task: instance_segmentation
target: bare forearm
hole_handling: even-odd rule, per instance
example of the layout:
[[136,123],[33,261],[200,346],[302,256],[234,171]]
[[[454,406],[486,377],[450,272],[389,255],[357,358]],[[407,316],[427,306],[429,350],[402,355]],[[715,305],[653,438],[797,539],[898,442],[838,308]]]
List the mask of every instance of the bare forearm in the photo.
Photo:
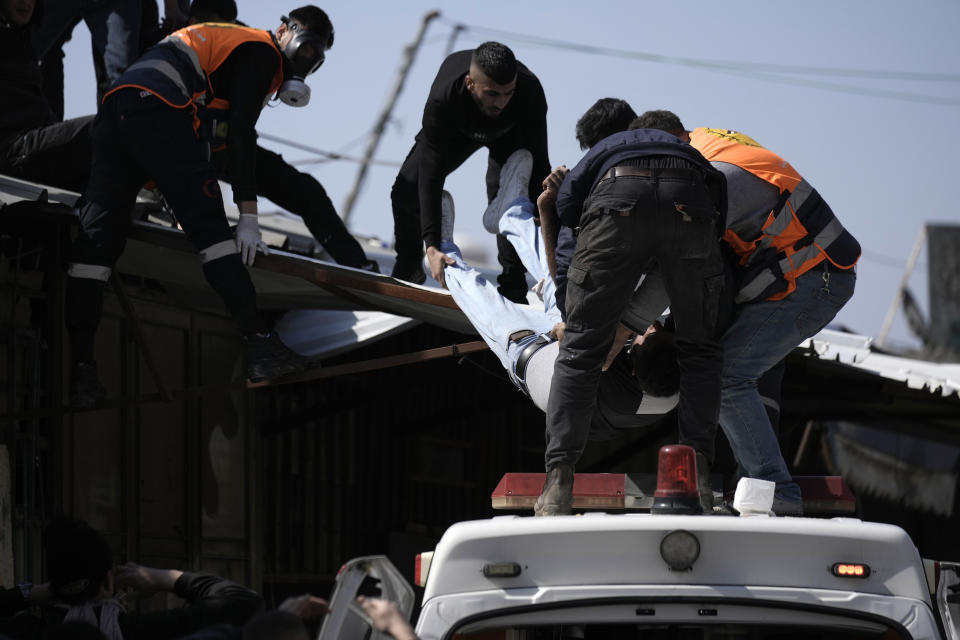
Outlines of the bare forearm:
[[555,202],[541,202],[542,199],[538,199],[538,207],[541,225],[541,230],[548,267],[551,278],[556,279],[556,258],[555,254],[559,229],[559,221],[556,211]]
[[569,171],[565,165],[561,165],[549,173],[542,183],[543,191],[537,199],[537,203],[548,266],[551,278],[556,282],[557,277],[556,250],[560,227],[559,217],[556,204],[559,190]]

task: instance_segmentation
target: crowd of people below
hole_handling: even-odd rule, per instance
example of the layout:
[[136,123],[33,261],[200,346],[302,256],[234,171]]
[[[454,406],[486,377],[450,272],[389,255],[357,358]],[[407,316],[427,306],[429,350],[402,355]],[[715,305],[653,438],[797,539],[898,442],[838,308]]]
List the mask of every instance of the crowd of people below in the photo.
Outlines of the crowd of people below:
[[[275,610],[265,610],[263,598],[254,590],[222,577],[206,573],[147,567],[130,562],[114,566],[112,549],[103,534],[82,521],[63,516],[46,527],[42,539],[47,578],[43,583],[24,582],[0,591],[0,639],[33,640],[307,640],[314,636],[328,610],[327,601],[308,593],[285,599]],[[415,635],[395,603],[380,598],[359,596],[357,603],[373,627],[399,640],[415,640]],[[159,593],[169,593],[184,601],[181,607],[155,610],[133,607],[133,601]]]

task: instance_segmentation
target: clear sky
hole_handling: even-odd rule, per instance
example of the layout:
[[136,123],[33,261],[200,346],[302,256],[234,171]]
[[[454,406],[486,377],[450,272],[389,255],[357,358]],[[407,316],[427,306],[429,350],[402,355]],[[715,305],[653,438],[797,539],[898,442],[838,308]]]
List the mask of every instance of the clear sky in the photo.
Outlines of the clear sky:
[[[431,25],[375,157],[379,160],[400,163],[408,152],[419,127],[424,101],[456,23],[468,27],[456,38],[455,49],[467,49],[491,39],[506,43],[540,79],[547,94],[550,163],[574,165],[582,154],[573,136],[576,119],[600,96],[626,98],[637,112],[663,107],[677,113],[688,128],[703,126],[741,130],[784,157],[818,189],[863,247],[856,294],[837,319],[859,333],[876,336],[893,298],[917,235],[926,222],[960,223],[953,158],[960,145],[960,4],[954,0],[908,2],[885,0],[806,0],[800,3],[765,1],[578,2],[530,0],[472,2],[376,1],[339,0],[320,4],[335,23],[336,41],[323,67],[309,79],[313,98],[308,108],[296,109],[281,105],[263,110],[257,130],[321,149],[359,156],[393,86],[404,48],[413,39],[424,14],[437,8],[442,16]],[[486,150],[480,150],[446,181],[457,203],[457,241],[481,246],[492,260],[495,242],[482,228]],[[348,225],[356,233],[393,241],[389,194],[397,167],[373,166]],[[88,114],[96,107],[87,31],[80,26],[67,48],[66,117]],[[310,153],[261,140],[320,179],[339,208],[355,180],[358,164],[346,161],[320,162]],[[257,28],[275,29],[282,14],[300,4],[258,0],[239,0],[240,19]],[[927,265],[924,252],[909,285],[926,309]],[[795,67],[900,72],[889,77],[794,72]],[[897,344],[913,345],[901,313],[889,337]],[[585,52],[583,46],[643,54],[635,57]],[[722,72],[710,67],[711,63],[738,63]],[[275,208],[263,201],[261,211]]]

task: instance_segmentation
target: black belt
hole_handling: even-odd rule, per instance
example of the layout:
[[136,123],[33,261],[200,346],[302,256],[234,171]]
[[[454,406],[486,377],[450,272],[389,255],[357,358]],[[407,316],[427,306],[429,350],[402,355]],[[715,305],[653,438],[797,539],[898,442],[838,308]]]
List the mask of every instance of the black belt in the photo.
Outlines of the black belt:
[[535,353],[545,346],[556,340],[548,335],[540,334],[536,340],[530,342],[521,352],[517,359],[514,369],[515,375],[520,385],[521,390],[529,397],[530,395],[526,383],[525,373],[529,361]]
[[630,166],[615,166],[608,170],[598,182],[604,181],[627,176],[652,178],[656,177],[667,178],[680,178],[684,179],[697,178],[703,178],[703,172],[696,169],[672,168],[650,168]]

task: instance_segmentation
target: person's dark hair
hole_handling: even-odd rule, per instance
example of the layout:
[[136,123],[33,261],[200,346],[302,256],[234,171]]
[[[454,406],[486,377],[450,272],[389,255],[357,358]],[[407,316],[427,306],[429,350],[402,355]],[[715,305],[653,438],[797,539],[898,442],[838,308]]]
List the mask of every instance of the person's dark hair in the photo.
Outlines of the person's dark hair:
[[630,352],[634,368],[634,374],[642,391],[659,397],[671,396],[679,390],[680,374],[674,337],[672,332],[661,329],[646,337],[643,343],[632,348]]
[[470,64],[476,66],[495,83],[502,85],[508,84],[513,81],[517,74],[517,61],[511,49],[500,43],[492,41],[481,43],[473,52]]
[[644,128],[661,130],[675,135],[684,132],[685,128],[678,116],[672,112],[667,110],[651,110],[644,113],[631,123],[629,127],[630,130]]
[[334,28],[327,14],[321,9],[313,5],[307,5],[302,7],[295,9],[289,13],[289,17],[303,25],[307,30],[320,37],[324,34],[328,34],[325,47],[326,49],[330,49],[334,43]]
[[582,150],[588,149],[605,138],[619,132],[626,131],[631,122],[637,117],[636,113],[626,101],[610,97],[597,100],[580,118],[576,124],[576,137]]
[[88,526],[86,522],[65,516],[54,521],[44,530],[42,541],[46,556],[50,586],[55,596],[71,605],[82,604],[95,596],[106,582],[107,574],[113,566],[113,554],[108,542],[101,533]]
[[308,632],[300,618],[290,612],[276,610],[264,613],[253,618],[244,625],[242,633],[242,640],[308,640]]
[[188,17],[203,22],[233,22],[237,20],[238,10],[235,0],[193,0],[189,9]]

